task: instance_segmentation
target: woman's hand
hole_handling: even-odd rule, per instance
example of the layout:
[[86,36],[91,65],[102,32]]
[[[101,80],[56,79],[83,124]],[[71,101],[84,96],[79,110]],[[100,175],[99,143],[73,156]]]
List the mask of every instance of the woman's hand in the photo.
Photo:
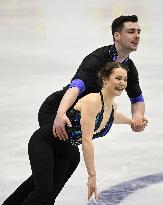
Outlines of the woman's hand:
[[58,112],[54,121],[53,128],[53,134],[54,136],[59,138],[60,140],[64,140],[68,139],[68,136],[65,129],[65,124],[67,123],[70,128],[72,125],[69,119],[66,115],[67,114]]
[[145,128],[148,124],[148,119],[146,117],[142,116],[137,116],[132,119],[132,123],[131,126],[133,131],[138,132],[144,131]]
[[94,192],[95,199],[98,200],[97,191],[96,181],[96,177],[94,176],[89,176],[88,179],[88,184],[87,182],[88,190],[88,201],[90,199]]

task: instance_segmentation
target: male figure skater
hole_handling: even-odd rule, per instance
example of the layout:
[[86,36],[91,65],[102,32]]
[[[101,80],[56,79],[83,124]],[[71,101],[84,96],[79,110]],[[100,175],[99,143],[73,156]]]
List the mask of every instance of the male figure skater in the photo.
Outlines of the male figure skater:
[[145,127],[142,123],[144,119],[145,105],[144,100],[141,89],[139,83],[138,72],[133,62],[129,57],[129,54],[134,51],[136,51],[140,40],[140,34],[141,30],[138,24],[138,20],[137,16],[133,15],[131,16],[121,16],[115,19],[112,24],[112,33],[113,37],[114,45],[105,46],[97,49],[85,57],[83,61],[79,67],[75,75],[72,79],[71,83],[58,93],[53,93],[48,99],[51,104],[55,104],[57,95],[59,95],[61,100],[54,123],[53,131],[55,136],[63,140],[67,139],[67,134],[65,130],[65,122],[70,126],[72,125],[66,115],[68,108],[72,106],[76,99],[81,97],[91,92],[98,92],[99,88],[97,81],[97,73],[103,65],[108,62],[115,61],[121,62],[128,66],[129,70],[128,83],[126,90],[131,102],[131,110],[133,119],[137,121],[137,126],[132,126],[132,130],[136,132],[143,131]]

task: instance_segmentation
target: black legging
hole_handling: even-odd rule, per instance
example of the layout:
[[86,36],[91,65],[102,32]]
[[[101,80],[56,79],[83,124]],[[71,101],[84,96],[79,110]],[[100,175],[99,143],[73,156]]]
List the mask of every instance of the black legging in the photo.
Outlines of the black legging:
[[56,106],[48,107],[45,102],[41,107],[38,118],[39,122],[40,128],[34,132],[29,141],[28,146],[28,153],[30,161],[32,171],[32,175],[17,188],[14,193],[9,196],[4,202],[3,205],[53,205],[56,198],[70,177],[77,167],[80,161],[80,155],[79,148],[76,148],[54,137],[52,131],[53,122],[55,117],[58,106],[58,103]]

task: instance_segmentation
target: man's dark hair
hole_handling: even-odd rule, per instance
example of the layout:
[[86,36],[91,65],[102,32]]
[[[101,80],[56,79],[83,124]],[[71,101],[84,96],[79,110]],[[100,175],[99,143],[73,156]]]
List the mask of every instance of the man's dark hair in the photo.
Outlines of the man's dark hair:
[[112,23],[111,27],[112,31],[112,35],[114,36],[114,33],[117,32],[121,32],[125,22],[138,22],[138,17],[135,15],[122,16],[124,15],[121,16],[115,19]]

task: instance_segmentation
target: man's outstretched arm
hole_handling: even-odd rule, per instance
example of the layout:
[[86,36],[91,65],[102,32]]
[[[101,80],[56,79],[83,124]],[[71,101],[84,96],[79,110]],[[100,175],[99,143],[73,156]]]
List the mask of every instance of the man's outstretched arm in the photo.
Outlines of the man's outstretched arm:
[[142,91],[139,84],[139,77],[138,72],[132,60],[130,58],[130,67],[131,69],[128,74],[130,76],[126,90],[131,102],[131,111],[133,120],[137,122],[132,127],[132,129],[133,131],[138,132],[143,131],[148,122],[148,120],[144,117],[145,111],[145,102],[144,98],[142,94]]

